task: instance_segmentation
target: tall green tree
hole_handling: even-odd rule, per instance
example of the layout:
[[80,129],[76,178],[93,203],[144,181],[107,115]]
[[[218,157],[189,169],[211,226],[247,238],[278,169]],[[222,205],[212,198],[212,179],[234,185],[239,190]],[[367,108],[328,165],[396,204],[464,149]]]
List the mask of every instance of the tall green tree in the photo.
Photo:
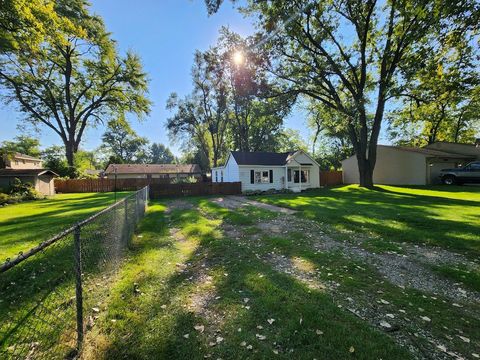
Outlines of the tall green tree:
[[271,72],[285,83],[288,92],[303,95],[321,102],[333,111],[341,113],[357,157],[361,186],[372,188],[378,140],[384,117],[387,102],[398,94],[397,88],[403,81],[401,68],[408,67],[415,53],[435,40],[435,35],[447,31],[468,31],[478,25],[478,5],[476,1],[453,2],[447,1],[428,1],[392,0],[381,2],[374,0],[323,1],[317,0],[284,0],[272,1],[250,0],[248,8],[250,14],[257,15],[258,23],[263,32],[263,44],[270,49],[272,61]]
[[40,143],[38,139],[24,135],[20,135],[15,137],[13,141],[5,141],[1,143],[0,148],[0,152],[9,154],[17,152],[35,157],[40,157],[41,153],[40,147]]
[[417,58],[404,72],[408,80],[401,89],[400,95],[402,100],[400,107],[389,115],[389,131],[393,141],[400,144],[406,144],[419,146],[432,143],[439,140],[455,142],[473,142],[480,119],[478,112],[480,101],[480,66],[478,62],[478,32],[463,31],[446,33],[439,46],[433,46],[424,50],[418,55],[414,54]]
[[222,27],[218,43],[206,52],[197,52],[192,72],[193,92],[181,100],[174,92],[170,98],[166,107],[175,113],[168,121],[167,128],[173,137],[183,137],[186,145],[194,145],[208,158],[213,166],[217,166],[220,160],[224,158],[228,149],[244,151],[258,151],[275,149],[278,143],[275,138],[283,131],[283,119],[288,115],[295,98],[289,95],[278,95],[274,84],[270,83],[266,69],[268,58],[254,48],[255,38],[244,38]]
[[148,158],[148,162],[154,164],[171,164],[175,162],[175,157],[169,148],[164,145],[160,143],[152,143],[149,149]]
[[0,0],[0,54],[9,53],[22,49],[37,50],[43,42],[47,41],[56,42],[63,42],[63,35],[69,33],[82,34],[82,29],[75,25],[68,17],[59,15],[55,9],[55,1],[51,0]]
[[43,150],[41,155],[43,160],[44,160],[43,164],[44,168],[50,169],[56,173],[61,177],[72,177],[76,174],[71,174],[72,168],[69,167],[66,159],[64,149],[60,146],[55,145],[46,148]]
[[58,135],[64,144],[68,166],[74,166],[74,155],[78,150],[85,131],[88,126],[95,126],[102,123],[102,119],[129,112],[141,116],[149,112],[150,102],[146,97],[147,87],[147,79],[137,55],[130,53],[121,58],[117,53],[113,41],[106,31],[102,20],[97,16],[91,15],[84,0],[59,0],[54,3],[54,10],[59,17],[66,18],[81,31],[56,33],[61,40],[53,41],[48,38],[35,50],[23,47],[0,56],[0,84],[5,90],[6,95],[2,98],[7,102],[14,102],[19,105],[19,109],[25,116],[25,120],[35,126],[44,126]]
[[232,118],[231,129],[232,148],[242,151],[259,151],[264,150],[264,145],[268,146],[266,140],[282,130],[283,120],[289,113],[296,97],[289,94],[282,94],[268,76],[267,68],[270,60],[265,52],[260,50],[256,45],[259,39],[255,36],[244,38],[223,27],[219,41],[219,45],[227,59],[224,63],[226,69],[225,74],[228,80],[230,93],[228,100],[228,107]]
[[193,89],[191,94],[180,100],[175,93],[171,94],[166,108],[176,113],[168,120],[167,127],[172,137],[182,137],[188,140],[193,139],[205,156],[212,159],[213,166],[217,166],[219,160],[225,153],[226,132],[230,116],[227,106],[228,88],[225,73],[225,61],[229,61],[220,51],[218,47],[214,47],[204,52],[196,51],[194,59],[194,64],[192,68],[192,77]]
[[101,149],[105,151],[110,158],[110,163],[142,163],[146,161],[147,157],[147,151],[146,146],[149,142],[146,138],[138,136],[135,132],[125,120],[122,119],[109,121],[107,130],[102,137],[102,144]]

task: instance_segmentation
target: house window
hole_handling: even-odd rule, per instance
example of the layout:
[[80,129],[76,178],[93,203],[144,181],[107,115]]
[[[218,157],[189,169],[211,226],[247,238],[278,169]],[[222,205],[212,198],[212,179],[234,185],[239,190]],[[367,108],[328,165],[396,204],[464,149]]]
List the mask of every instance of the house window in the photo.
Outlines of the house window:
[[303,170],[300,172],[299,170],[295,170],[294,173],[294,183],[299,183],[300,177],[300,173],[301,175],[301,181],[302,183],[306,183],[309,182],[309,170]]
[[221,182],[225,181],[224,180],[223,175],[223,169],[221,172]]
[[287,181],[290,182],[292,181],[292,171],[293,170],[289,169],[287,171]]
[[15,165],[19,165],[19,161],[17,159],[15,162]]
[[255,183],[269,183],[270,181],[269,171],[268,170],[266,171],[255,171]]
[[218,182],[218,172],[216,169],[215,174],[215,182]]

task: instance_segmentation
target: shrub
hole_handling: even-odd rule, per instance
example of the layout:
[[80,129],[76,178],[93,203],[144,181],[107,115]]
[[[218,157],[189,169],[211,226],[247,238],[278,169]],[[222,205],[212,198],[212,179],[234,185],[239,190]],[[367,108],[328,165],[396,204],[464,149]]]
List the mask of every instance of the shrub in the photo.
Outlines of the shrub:
[[2,193],[0,193],[0,206],[7,204],[9,199],[10,198],[8,194]]
[[15,178],[11,186],[10,191],[10,198],[9,203],[14,203],[26,200],[33,200],[42,199],[45,197],[34,189],[32,185],[28,183],[23,183],[19,178]]
[[277,190],[277,189],[272,188],[264,191],[260,190],[245,190],[243,193],[244,195],[249,196],[262,195],[281,194],[286,194],[293,193],[293,191],[289,189],[281,189]]
[[190,177],[182,178],[178,178],[172,179],[171,183],[174,184],[179,184],[186,183],[184,184],[191,183],[195,183],[197,182],[197,178],[193,176],[188,176]]

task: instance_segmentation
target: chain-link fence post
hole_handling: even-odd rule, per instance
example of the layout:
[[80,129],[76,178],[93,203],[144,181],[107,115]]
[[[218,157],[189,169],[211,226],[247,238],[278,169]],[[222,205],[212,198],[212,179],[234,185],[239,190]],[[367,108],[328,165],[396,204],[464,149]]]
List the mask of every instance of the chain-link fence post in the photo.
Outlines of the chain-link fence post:
[[145,208],[149,207],[148,206],[149,195],[150,189],[149,184],[146,188],[145,193]]
[[135,196],[135,225],[138,222],[139,218],[139,197],[140,193],[137,193]]
[[81,228],[79,225],[74,228],[74,255],[75,277],[76,287],[75,285],[76,307],[76,312],[77,334],[77,350],[80,351],[83,341],[83,304],[82,281],[82,267],[81,244]]
[[128,197],[126,197],[124,201],[124,217],[125,215],[124,221],[124,225],[123,229],[124,233],[123,236],[125,236],[126,241],[126,245],[129,246],[130,244],[129,234],[128,211]]

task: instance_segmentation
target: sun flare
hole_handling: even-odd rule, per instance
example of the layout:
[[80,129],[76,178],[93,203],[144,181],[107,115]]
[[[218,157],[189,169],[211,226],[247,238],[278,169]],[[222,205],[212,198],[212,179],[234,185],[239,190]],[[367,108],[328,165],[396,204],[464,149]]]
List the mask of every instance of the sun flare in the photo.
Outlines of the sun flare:
[[237,65],[240,65],[244,63],[245,59],[243,52],[239,51],[235,51],[232,58],[233,58],[233,62]]

